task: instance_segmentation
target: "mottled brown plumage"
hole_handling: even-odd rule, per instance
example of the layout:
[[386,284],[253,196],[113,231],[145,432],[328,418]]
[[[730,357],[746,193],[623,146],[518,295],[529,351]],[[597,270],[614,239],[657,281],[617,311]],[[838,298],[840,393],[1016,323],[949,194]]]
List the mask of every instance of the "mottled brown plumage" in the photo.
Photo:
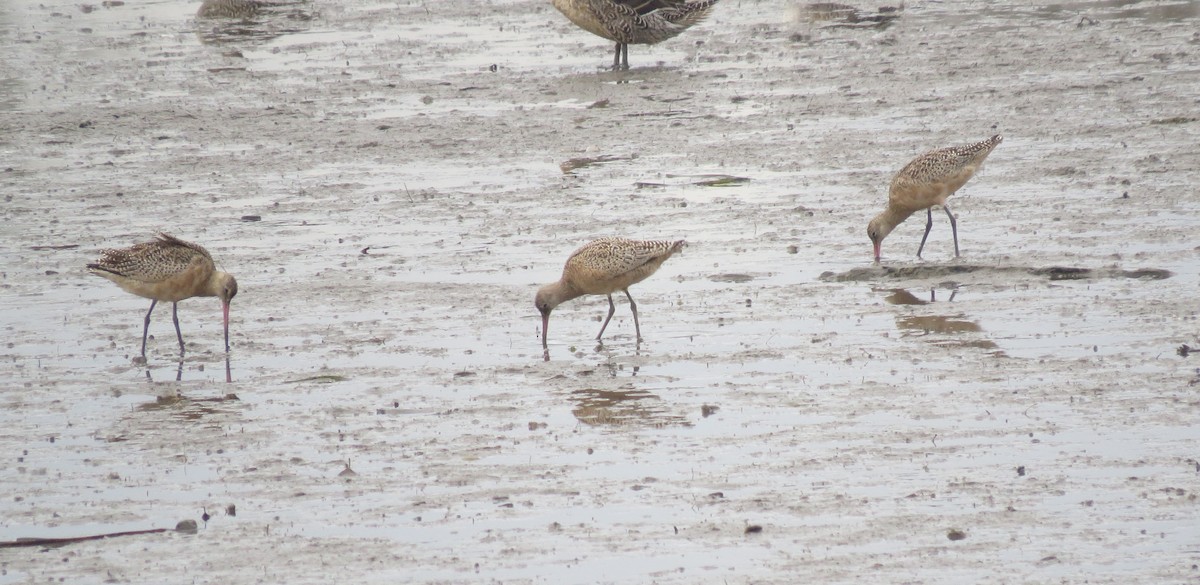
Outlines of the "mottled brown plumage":
[[821,21],[844,20],[853,19],[857,15],[858,11],[855,7],[845,4],[830,2],[817,2],[810,3],[801,7],[802,13],[808,20],[815,21]]
[[257,0],[204,0],[197,12],[197,18],[214,18],[249,19],[258,15],[264,4]]
[[849,5],[833,2],[815,2],[800,6],[800,14],[804,20],[815,22],[830,22],[832,26],[870,26],[885,27],[889,25],[900,16],[900,12],[904,9],[903,1],[897,6],[883,6],[878,8],[878,12],[874,13],[856,8]]
[[873,243],[875,260],[880,261],[882,241],[894,228],[914,213],[923,209],[927,211],[927,224],[917,255],[919,259],[932,225],[932,206],[941,206],[949,218],[952,229],[956,258],[959,254],[955,217],[946,204],[946,200],[967,182],[980,167],[989,154],[1002,140],[1002,135],[996,135],[988,139],[974,144],[940,149],[923,154],[910,162],[894,177],[891,183],[887,209],[871,220],[868,226],[868,235]]
[[226,350],[229,351],[228,330],[230,301],[237,293],[237,282],[231,274],[217,270],[210,254],[202,246],[186,242],[162,232],[153,240],[126,248],[103,250],[98,262],[86,265],[92,273],[109,279],[129,293],[153,300],[145,319],[141,354],[144,358],[151,314],[158,301],[173,302],[173,319],[182,354],[184,346],[177,316],[177,303],[186,298],[216,296],[222,301]]
[[628,69],[628,44],[655,44],[673,37],[705,18],[711,9],[720,0],[552,0],[554,6],[576,25],[596,35],[616,42],[613,70]]
[[607,237],[592,241],[573,252],[565,264],[560,281],[541,287],[535,298],[535,305],[543,318],[542,335],[543,346],[547,346],[547,332],[550,313],[559,304],[584,295],[606,295],[609,303],[609,312],[596,339],[600,339],[615,311],[611,293],[622,290],[629,300],[635,324],[637,339],[641,341],[640,328],[636,306],[627,289],[653,274],[666,260],[685,246],[685,241],[659,241],[633,240],[617,237]]

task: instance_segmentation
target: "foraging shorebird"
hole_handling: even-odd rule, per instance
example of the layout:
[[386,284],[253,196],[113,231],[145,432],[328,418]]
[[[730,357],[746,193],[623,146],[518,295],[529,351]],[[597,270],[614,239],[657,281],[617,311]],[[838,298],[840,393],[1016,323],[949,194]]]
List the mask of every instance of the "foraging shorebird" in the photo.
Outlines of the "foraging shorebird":
[[197,18],[215,18],[250,19],[258,15],[264,4],[257,0],[204,0],[197,12]]
[[612,292],[623,291],[628,298],[634,319],[637,338],[641,342],[640,327],[636,305],[627,288],[651,276],[669,258],[685,246],[685,241],[657,241],[633,240],[617,237],[606,237],[588,243],[573,252],[566,262],[560,280],[540,288],[535,297],[535,305],[542,316],[542,346],[547,347],[547,330],[551,311],[560,304],[583,295],[606,295],[609,303],[608,314],[596,339],[600,340],[604,331],[615,312]]
[[917,157],[906,165],[893,179],[890,186],[887,209],[871,220],[868,226],[868,235],[874,246],[875,262],[880,261],[881,243],[892,230],[914,213],[923,209],[927,211],[927,223],[917,255],[919,259],[932,226],[932,206],[941,206],[949,218],[955,246],[955,257],[959,257],[959,247],[957,237],[956,220],[945,201],[966,183],[980,167],[989,154],[1002,140],[1002,135],[995,135],[990,138],[974,144],[934,150]]
[[552,0],[554,6],[572,22],[587,31],[616,43],[612,70],[628,69],[628,44],[655,44],[671,38],[704,19],[712,7],[720,0]]
[[184,347],[177,314],[178,301],[194,297],[219,297],[223,307],[225,346],[229,352],[229,304],[238,291],[237,282],[231,274],[217,270],[210,254],[202,246],[186,242],[164,233],[159,233],[154,241],[136,244],[128,248],[103,250],[98,262],[86,265],[92,273],[109,279],[128,292],[153,301],[145,317],[141,354],[144,359],[151,314],[158,301],[173,302],[172,315],[182,355]]

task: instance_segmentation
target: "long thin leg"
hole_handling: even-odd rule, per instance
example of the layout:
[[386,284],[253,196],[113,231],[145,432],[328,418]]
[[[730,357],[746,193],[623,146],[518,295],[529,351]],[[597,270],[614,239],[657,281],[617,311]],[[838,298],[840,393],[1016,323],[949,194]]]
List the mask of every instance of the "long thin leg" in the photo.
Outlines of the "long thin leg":
[[622,62],[621,66],[622,70],[629,70],[628,55],[628,44],[621,44]]
[[157,301],[156,299],[152,299],[152,303],[145,317],[144,321],[143,344],[142,342],[141,354],[142,358],[145,358],[148,333],[148,329],[150,322],[151,314],[156,305]]
[[931,230],[933,224],[932,215],[932,206],[929,208],[927,208],[927,224],[925,230],[917,255],[918,258],[920,258],[927,238]]
[[600,340],[602,336],[604,331],[609,323],[615,312],[615,306],[612,299],[611,294],[607,295],[609,306],[609,310],[606,318],[599,333],[595,339]]
[[612,68],[613,71],[617,71],[620,70],[620,61],[622,50],[622,43],[617,43],[615,46],[614,60]]
[[179,342],[181,356],[185,353],[184,344],[180,330],[179,321],[177,315],[177,301],[173,305],[172,316],[175,328],[177,333],[177,337]]
[[948,207],[943,204],[943,208],[949,219],[952,229],[955,251],[955,256],[957,259],[960,255],[958,242],[957,238],[956,219]]
[[624,291],[629,301],[635,324],[635,329],[637,337],[637,341],[642,341],[642,337],[640,333],[640,326],[638,318],[638,314],[636,305],[627,288]]

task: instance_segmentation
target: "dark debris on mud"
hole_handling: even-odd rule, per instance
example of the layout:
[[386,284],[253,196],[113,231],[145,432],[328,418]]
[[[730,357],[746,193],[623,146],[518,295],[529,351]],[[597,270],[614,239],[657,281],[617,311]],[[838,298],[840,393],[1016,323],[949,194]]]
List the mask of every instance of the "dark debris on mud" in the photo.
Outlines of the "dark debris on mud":
[[1113,278],[1125,278],[1139,280],[1163,280],[1174,276],[1172,272],[1164,269],[1148,268],[1125,270],[1117,268],[1090,268],[1055,266],[1038,268],[1014,266],[992,266],[961,264],[924,264],[905,266],[878,266],[858,267],[839,273],[828,271],[821,274],[819,278],[826,282],[869,282],[883,279],[912,280],[943,278],[948,276],[974,273],[983,274],[994,274],[998,278],[1023,274],[1047,278],[1052,281],[1063,280],[1079,280]]

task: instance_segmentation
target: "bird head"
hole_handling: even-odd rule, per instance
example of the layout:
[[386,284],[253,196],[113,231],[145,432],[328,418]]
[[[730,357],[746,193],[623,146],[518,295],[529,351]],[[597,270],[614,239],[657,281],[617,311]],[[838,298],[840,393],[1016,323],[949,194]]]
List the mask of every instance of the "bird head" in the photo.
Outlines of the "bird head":
[[874,250],[874,258],[876,262],[880,261],[881,255],[881,243],[894,227],[886,223],[881,216],[878,216],[871,220],[867,228],[867,233],[869,238],[873,244]]
[[217,275],[217,296],[222,303],[224,332],[226,349],[227,353],[229,350],[229,323],[230,303],[238,291],[238,286],[236,281],[233,276],[226,273],[221,273]]
[[538,290],[535,299],[535,305],[542,317],[542,336],[543,346],[547,345],[547,333],[549,317],[553,309],[562,302],[558,290],[557,286],[552,284],[545,286]]
[[234,276],[225,273],[220,279],[217,297],[227,306],[238,292],[238,286]]

